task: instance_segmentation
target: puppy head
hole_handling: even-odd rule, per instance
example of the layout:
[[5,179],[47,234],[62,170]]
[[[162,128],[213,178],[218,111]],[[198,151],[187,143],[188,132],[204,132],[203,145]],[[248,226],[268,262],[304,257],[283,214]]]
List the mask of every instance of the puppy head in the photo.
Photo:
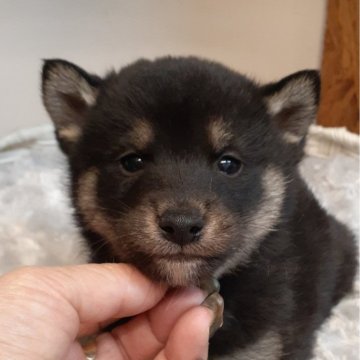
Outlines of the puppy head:
[[77,66],[62,60],[45,61],[42,84],[44,104],[55,125],[57,138],[63,151],[67,154],[71,171],[73,200],[81,226],[101,237],[100,244],[92,244],[95,254],[98,248],[107,247],[117,261],[132,263],[149,276],[175,286],[199,283],[204,278],[221,275],[248,261],[259,244],[281,221],[288,190],[288,181],[301,157],[307,129],[315,117],[320,82],[316,72],[306,71],[295,74],[273,84],[259,86],[243,76],[218,64],[194,58],[163,58],[152,62],[141,60],[117,72],[112,72],[103,78],[88,74]]

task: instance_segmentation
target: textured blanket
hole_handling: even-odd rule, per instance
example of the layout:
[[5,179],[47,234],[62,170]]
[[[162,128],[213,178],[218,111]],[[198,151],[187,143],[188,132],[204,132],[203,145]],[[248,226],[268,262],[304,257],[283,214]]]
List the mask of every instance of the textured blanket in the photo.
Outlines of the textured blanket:
[[[87,261],[88,255],[87,247],[74,224],[71,215],[72,211],[66,193],[67,176],[65,161],[56,144],[51,126],[43,126],[22,131],[0,140],[0,274],[22,265],[53,265],[82,263]],[[302,173],[319,200],[327,210],[349,226],[359,239],[359,140],[357,136],[351,135],[344,130],[326,130],[319,127],[312,127],[307,146],[307,155],[301,166]],[[318,337],[315,360],[359,360],[359,280],[357,280],[354,291],[335,308],[332,316],[322,328]]]

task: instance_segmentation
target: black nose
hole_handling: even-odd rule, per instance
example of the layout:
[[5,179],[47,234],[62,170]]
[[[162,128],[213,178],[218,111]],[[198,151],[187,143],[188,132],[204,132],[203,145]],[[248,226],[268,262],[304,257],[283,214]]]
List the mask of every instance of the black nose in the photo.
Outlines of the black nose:
[[204,225],[204,221],[201,215],[198,210],[193,209],[185,210],[177,210],[166,210],[162,215],[159,220],[159,226],[162,230],[163,234],[166,239],[170,241],[178,244],[182,246],[198,240],[201,234],[202,229]]

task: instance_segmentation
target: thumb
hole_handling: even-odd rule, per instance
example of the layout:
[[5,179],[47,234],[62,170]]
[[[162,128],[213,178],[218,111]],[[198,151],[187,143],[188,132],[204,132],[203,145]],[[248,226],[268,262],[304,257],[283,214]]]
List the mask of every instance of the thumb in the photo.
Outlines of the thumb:
[[57,347],[61,342],[64,347],[69,345],[77,336],[81,325],[88,323],[99,324],[110,319],[131,316],[145,311],[153,307],[165,295],[166,287],[152,282],[131,266],[123,264],[88,264],[75,266],[57,267],[33,267],[23,268],[0,277],[0,333],[8,329],[1,329],[2,325],[11,324],[11,334],[8,338],[8,342],[11,347],[11,337],[15,342],[20,338],[24,339],[22,346],[33,348],[48,354],[52,346]]
[[[59,301],[68,303],[78,315],[79,322],[101,322],[111,318],[120,318],[135,315],[151,308],[164,296],[166,289],[164,285],[153,283],[132,266],[125,264],[88,264],[82,265],[59,267],[26,267],[0,277],[0,291],[7,284],[11,285],[12,292],[23,292],[19,295],[20,299],[25,295],[31,296],[38,292],[44,291],[51,297]],[[32,291],[24,291],[24,288]]]

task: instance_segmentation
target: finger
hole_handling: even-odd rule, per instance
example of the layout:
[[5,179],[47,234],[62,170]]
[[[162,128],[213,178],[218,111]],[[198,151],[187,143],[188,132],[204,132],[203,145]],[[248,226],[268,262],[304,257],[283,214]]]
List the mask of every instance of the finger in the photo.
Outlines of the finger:
[[[154,308],[147,312],[136,317],[126,324],[113,330],[112,333],[113,338],[119,347],[132,359],[146,359],[153,358],[160,350],[164,345],[173,327],[182,314],[193,307],[201,304],[207,295],[199,289],[195,288],[187,288],[185,289],[178,289],[173,291],[169,294]],[[139,338],[141,342],[141,346],[139,346]]]
[[113,318],[121,318],[135,315],[145,311],[154,306],[164,295],[166,291],[166,287],[153,283],[132,266],[121,264],[104,264],[102,265],[91,264],[81,266],[65,268],[60,268],[60,271],[64,273],[63,276],[69,278],[63,295],[78,313],[81,322],[103,322]]
[[165,347],[155,358],[155,360],[177,360],[200,359],[205,360],[208,356],[208,351],[209,333],[213,317],[213,313],[210,309],[203,306],[198,306],[187,311],[178,321],[172,331]]
[[27,291],[27,297],[42,297],[39,301],[56,303],[57,317],[66,319],[62,325],[62,329],[75,338],[78,332],[80,323],[100,323],[112,318],[120,318],[134,315],[145,311],[154,306],[164,295],[166,291],[165,286],[153,283],[133,267],[123,264],[89,264],[83,265],[53,268],[28,268],[18,271],[1,279],[4,287],[7,281],[11,283],[12,296],[16,296],[16,291],[20,293],[18,301],[24,298],[24,287]]
[[[104,333],[99,335],[96,342],[97,344],[96,356],[96,360],[108,360],[112,359],[121,360],[129,360],[130,358],[123,347],[119,345],[115,338],[109,333]],[[141,342],[143,339],[138,340]]]
[[69,350],[67,355],[64,358],[64,360],[85,360],[85,357],[84,352],[82,348],[78,342],[74,342],[71,346]]

